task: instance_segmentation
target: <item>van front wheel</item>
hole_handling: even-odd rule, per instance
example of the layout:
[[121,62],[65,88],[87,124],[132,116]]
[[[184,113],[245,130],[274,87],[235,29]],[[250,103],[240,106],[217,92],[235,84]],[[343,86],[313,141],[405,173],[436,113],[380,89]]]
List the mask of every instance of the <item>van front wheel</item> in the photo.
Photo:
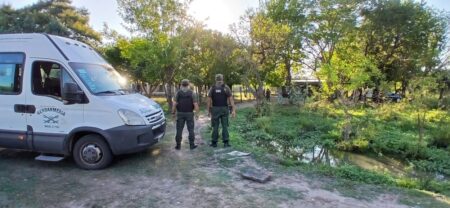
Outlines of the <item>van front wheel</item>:
[[112,161],[113,156],[110,149],[108,145],[100,136],[96,135],[87,135],[80,138],[75,144],[73,151],[73,157],[77,165],[83,169],[90,170],[95,170],[102,169],[108,166]]

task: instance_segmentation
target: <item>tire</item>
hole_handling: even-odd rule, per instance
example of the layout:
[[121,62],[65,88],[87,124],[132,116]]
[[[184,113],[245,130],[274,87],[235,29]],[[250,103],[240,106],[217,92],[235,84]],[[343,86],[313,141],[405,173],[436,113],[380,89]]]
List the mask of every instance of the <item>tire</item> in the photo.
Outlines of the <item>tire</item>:
[[105,168],[112,163],[113,156],[111,150],[109,146],[101,136],[92,134],[91,135],[87,135],[80,138],[75,144],[72,153],[74,160],[79,167],[83,169],[90,170],[97,170]]

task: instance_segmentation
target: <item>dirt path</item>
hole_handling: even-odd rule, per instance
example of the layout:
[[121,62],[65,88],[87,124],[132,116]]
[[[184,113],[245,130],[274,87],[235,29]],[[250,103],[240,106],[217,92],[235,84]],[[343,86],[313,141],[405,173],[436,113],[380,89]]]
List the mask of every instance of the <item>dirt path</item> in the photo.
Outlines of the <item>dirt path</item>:
[[168,131],[165,139],[145,152],[119,157],[110,168],[99,171],[86,171],[78,169],[70,159],[59,163],[48,163],[34,161],[35,153],[9,150],[0,150],[0,207],[184,207],[342,207],[383,207],[387,208],[406,207],[398,204],[399,195],[390,193],[373,195],[367,199],[358,199],[346,196],[331,188],[323,188],[326,182],[308,178],[300,174],[268,169],[273,173],[273,179],[266,184],[262,184],[242,179],[238,173],[240,168],[247,166],[260,167],[251,157],[231,158],[225,155],[233,149],[213,149],[207,146],[209,139],[202,138],[201,133],[206,130],[210,119],[202,115],[196,124],[197,142],[201,145],[195,150],[190,152],[185,135],[181,151],[174,150],[174,139],[173,124],[168,125]]

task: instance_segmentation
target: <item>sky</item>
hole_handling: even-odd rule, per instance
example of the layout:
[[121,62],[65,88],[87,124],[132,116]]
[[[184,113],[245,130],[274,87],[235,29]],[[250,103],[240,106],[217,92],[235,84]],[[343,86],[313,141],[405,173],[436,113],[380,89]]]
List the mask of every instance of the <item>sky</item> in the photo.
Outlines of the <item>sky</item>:
[[[193,0],[190,6],[188,13],[197,19],[203,21],[209,29],[213,29],[225,33],[229,33],[229,25],[238,21],[240,16],[242,16],[248,8],[254,8],[258,6],[260,0]],[[90,24],[95,30],[100,31],[103,29],[103,24],[106,22],[110,28],[115,30],[124,35],[130,35],[123,26],[123,22],[118,12],[116,0],[72,0],[75,6],[86,8],[90,13]],[[19,8],[36,2],[39,0],[0,0],[0,4],[10,4],[15,8]],[[433,7],[450,11],[450,4],[449,0],[425,0]]]
[[[229,32],[229,25],[238,21],[240,16],[243,15],[248,8],[258,6],[258,0],[193,0],[190,6],[188,13],[196,18],[196,19],[201,20],[205,23],[208,28],[220,31],[225,33]],[[103,24],[106,22],[110,28],[115,30],[124,35],[130,35],[123,26],[123,22],[118,12],[116,0],[71,0],[76,7],[85,7],[90,13],[90,25],[96,30],[101,31],[103,28]],[[15,8],[19,8],[36,2],[39,0],[0,0],[0,4],[10,4]]]

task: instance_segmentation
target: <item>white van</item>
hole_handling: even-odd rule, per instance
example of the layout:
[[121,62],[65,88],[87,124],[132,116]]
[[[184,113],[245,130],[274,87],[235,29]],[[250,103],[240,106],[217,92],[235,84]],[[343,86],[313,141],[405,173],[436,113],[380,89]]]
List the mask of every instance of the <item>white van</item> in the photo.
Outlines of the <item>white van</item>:
[[144,150],[164,137],[165,131],[165,119],[164,114],[160,106],[152,100],[139,94],[132,93],[124,88],[125,80],[98,54],[86,44],[66,38],[44,34],[5,34],[0,36],[0,147],[29,150],[42,153],[36,160],[58,161],[68,156],[72,155],[78,166],[84,169],[100,169],[109,165],[114,155],[138,152]]

